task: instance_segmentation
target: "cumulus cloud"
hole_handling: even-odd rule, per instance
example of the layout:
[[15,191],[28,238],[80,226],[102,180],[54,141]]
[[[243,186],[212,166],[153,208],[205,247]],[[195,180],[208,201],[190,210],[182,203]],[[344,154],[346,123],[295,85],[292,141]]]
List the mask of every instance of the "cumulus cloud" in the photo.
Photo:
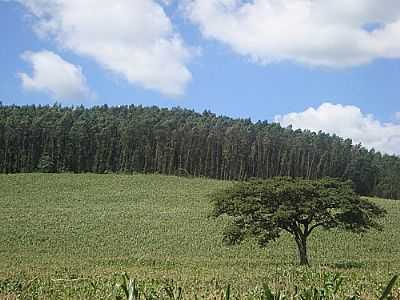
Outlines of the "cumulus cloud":
[[31,64],[32,68],[32,74],[31,76],[25,73],[19,73],[18,75],[20,78],[24,89],[45,92],[56,98],[58,100],[75,100],[93,97],[93,93],[89,90],[86,83],[86,79],[81,70],[80,66],[76,66],[62,59],[61,57],[54,53],[49,51],[41,51],[39,52],[26,52],[21,56],[24,60]]
[[186,15],[194,23],[198,25],[203,35],[207,38],[219,41],[229,46],[239,54],[248,56],[260,63],[267,63],[283,61],[290,61],[308,65],[332,67],[346,67],[368,63],[377,58],[400,58],[400,1],[394,0],[293,0],[184,0]]
[[187,84],[191,79],[191,74],[186,66],[191,54],[191,50],[185,46],[183,40],[174,29],[172,24],[159,2],[155,0],[134,1],[130,0],[84,0],[18,0],[37,18],[34,27],[37,34],[42,37],[54,38],[61,47],[71,50],[77,54],[92,58],[106,69],[118,74],[130,82],[150,89],[159,91],[169,96],[179,96],[183,94]]
[[372,148],[385,153],[400,155],[400,124],[386,123],[382,123],[375,119],[373,115],[369,114],[364,114],[357,106],[345,106],[338,104],[324,103],[316,109],[309,108],[303,112],[295,113],[291,113],[281,116],[279,115],[275,117],[275,121],[281,123],[282,126],[288,126],[292,124],[293,128],[307,129],[318,132],[320,130],[328,133],[335,134],[344,138],[350,138],[357,143],[361,143],[368,148]]

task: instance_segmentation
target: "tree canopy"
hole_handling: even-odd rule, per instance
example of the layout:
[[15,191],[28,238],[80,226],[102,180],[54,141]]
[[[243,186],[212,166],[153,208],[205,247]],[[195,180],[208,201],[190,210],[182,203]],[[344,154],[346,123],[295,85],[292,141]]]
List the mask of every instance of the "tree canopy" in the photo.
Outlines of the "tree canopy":
[[87,108],[83,107],[41,106],[10,106],[0,105],[0,172],[7,173],[40,171],[47,170],[53,172],[93,172],[97,173],[112,172],[125,172],[160,173],[172,175],[184,174],[194,176],[203,176],[225,180],[245,180],[249,178],[270,178],[276,176],[287,176],[311,179],[330,177],[353,180],[356,193],[400,200],[400,158],[366,149],[360,145],[353,145],[351,140],[320,132],[294,130],[290,127],[282,128],[279,124],[259,121],[255,123],[248,119],[235,119],[216,115],[208,111],[201,114],[193,111],[179,108],[167,109],[155,107],[130,106],[110,107],[106,105]]
[[385,210],[368,200],[360,197],[354,192],[350,181],[342,181],[330,178],[325,178],[317,180],[309,180],[297,178],[279,177],[265,180],[254,180],[238,183],[227,189],[213,195],[214,206],[213,215],[217,217],[223,215],[231,216],[231,222],[224,232],[224,240],[229,244],[239,243],[246,238],[253,236],[261,247],[265,247],[269,242],[277,239],[284,231],[293,236],[298,249],[300,264],[308,266],[307,239],[316,228],[330,229],[335,228],[352,231],[357,233],[364,232],[370,229],[382,229],[377,220],[385,214]]

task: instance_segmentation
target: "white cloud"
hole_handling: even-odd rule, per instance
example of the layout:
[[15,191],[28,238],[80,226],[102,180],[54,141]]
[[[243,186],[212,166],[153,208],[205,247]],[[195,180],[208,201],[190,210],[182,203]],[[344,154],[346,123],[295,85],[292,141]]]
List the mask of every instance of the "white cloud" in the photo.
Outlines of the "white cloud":
[[32,65],[32,76],[25,73],[19,73],[23,88],[47,93],[59,100],[75,100],[87,98],[92,98],[93,95],[87,86],[85,78],[81,70],[80,66],[76,66],[62,59],[61,57],[54,53],[49,51],[42,51],[38,52],[25,52],[21,57]]
[[395,112],[395,118],[398,120],[400,120],[400,112]]
[[170,20],[164,11],[160,3],[154,0],[112,0],[18,0],[36,16],[35,31],[42,37],[54,38],[61,47],[71,50],[78,54],[92,58],[105,68],[121,76],[132,83],[138,84],[146,88],[159,91],[170,96],[179,96],[183,94],[187,84],[191,79],[191,74],[186,66],[192,52],[185,45],[178,33],[176,33]]
[[303,112],[297,113],[291,113],[281,116],[276,116],[275,121],[281,123],[282,126],[288,126],[292,124],[293,128],[308,129],[318,132],[320,130],[328,133],[335,134],[344,138],[350,138],[357,143],[361,143],[368,148],[373,148],[376,150],[391,154],[400,154],[400,125],[391,123],[382,123],[375,119],[373,115],[369,114],[363,114],[359,108],[355,106],[345,106],[338,104],[324,103],[316,109],[309,108]]
[[188,18],[194,23],[198,25],[203,35],[207,38],[219,41],[229,46],[236,52],[242,55],[248,56],[260,63],[270,63],[285,60],[310,65],[333,67],[344,67],[358,65],[370,62],[377,58],[400,58],[400,0],[394,0],[254,0],[184,0]]

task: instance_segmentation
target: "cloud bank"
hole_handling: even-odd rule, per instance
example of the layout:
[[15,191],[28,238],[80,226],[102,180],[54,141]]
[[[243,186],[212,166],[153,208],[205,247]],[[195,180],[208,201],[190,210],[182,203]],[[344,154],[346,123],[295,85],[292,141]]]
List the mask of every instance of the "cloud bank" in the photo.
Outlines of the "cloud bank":
[[400,155],[400,124],[386,123],[382,123],[377,120],[371,114],[363,114],[359,108],[355,106],[345,106],[338,104],[324,103],[316,109],[309,108],[303,112],[295,113],[291,113],[281,116],[275,116],[275,121],[280,123],[284,127],[291,125],[296,129],[309,129],[317,132],[320,130],[328,133],[335,134],[344,138],[350,138],[357,143],[361,143],[368,148],[373,148],[384,153]]
[[77,100],[87,98],[92,98],[93,94],[87,86],[85,77],[82,72],[80,67],[72,64],[62,59],[61,57],[54,53],[49,51],[42,51],[38,52],[26,52],[21,56],[25,61],[31,64],[32,70],[32,74],[31,76],[25,73],[19,73],[23,88],[27,90],[32,90],[46,93],[58,100]]
[[193,23],[198,25],[204,37],[221,42],[229,46],[238,54],[248,56],[259,63],[269,63],[283,61],[289,61],[314,66],[337,67],[346,67],[364,64],[378,58],[400,58],[400,1],[393,0],[281,0],[185,0],[186,15]]
[[191,54],[190,49],[185,46],[181,37],[176,33],[170,20],[159,3],[154,0],[112,0],[18,0],[35,16],[34,29],[39,36],[54,39],[60,47],[72,50],[74,53],[92,58],[104,68],[121,76],[130,82],[151,90],[155,90],[169,96],[179,96],[184,93],[186,85],[191,79],[191,74],[186,66]]

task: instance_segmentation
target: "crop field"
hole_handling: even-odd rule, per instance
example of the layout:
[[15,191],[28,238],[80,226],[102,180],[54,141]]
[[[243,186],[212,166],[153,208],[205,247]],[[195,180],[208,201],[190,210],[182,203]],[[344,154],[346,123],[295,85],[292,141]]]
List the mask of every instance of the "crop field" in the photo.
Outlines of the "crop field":
[[388,215],[383,219],[384,232],[373,231],[360,235],[335,231],[317,231],[310,237],[309,248],[311,268],[298,267],[295,243],[286,235],[262,250],[251,240],[239,246],[227,247],[222,242],[222,229],[227,220],[210,218],[211,205],[209,194],[232,183],[199,178],[185,178],[154,175],[38,174],[19,174],[15,175],[0,175],[0,299],[13,299],[18,296],[29,299],[72,299],[109,299],[118,273],[124,272],[146,284],[148,288],[159,283],[171,282],[182,287],[187,294],[195,293],[205,298],[216,297],[230,283],[234,297],[249,297],[266,283],[273,289],[290,289],[322,283],[325,275],[339,273],[345,278],[342,289],[344,296],[356,291],[361,298],[375,299],[379,292],[392,276],[400,272],[400,201],[375,199],[376,203],[387,209]]

